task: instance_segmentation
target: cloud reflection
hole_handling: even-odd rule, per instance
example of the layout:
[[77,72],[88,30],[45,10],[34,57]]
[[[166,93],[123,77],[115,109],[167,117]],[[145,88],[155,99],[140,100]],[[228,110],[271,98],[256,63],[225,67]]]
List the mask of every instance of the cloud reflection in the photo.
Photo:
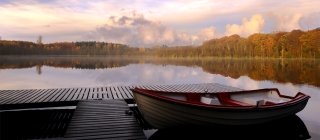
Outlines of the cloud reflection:
[[319,88],[305,84],[299,85],[288,83],[278,83],[267,80],[261,81],[252,79],[244,75],[237,78],[226,77],[219,74],[213,74],[206,72],[200,67],[192,67],[168,65],[142,64],[132,64],[121,67],[93,69],[58,68],[46,66],[41,66],[41,75],[38,75],[37,71],[37,67],[18,69],[0,69],[0,89],[27,89],[50,88],[86,87],[110,86],[119,85],[137,85],[142,84],[146,85],[165,84],[181,84],[204,83],[216,83],[246,89],[269,88],[278,88],[280,92],[289,95],[294,95],[300,91],[312,96],[306,108],[298,114],[301,118],[308,121],[310,131],[315,132],[319,129],[320,119],[319,121],[320,112],[318,108],[320,105],[320,99]]

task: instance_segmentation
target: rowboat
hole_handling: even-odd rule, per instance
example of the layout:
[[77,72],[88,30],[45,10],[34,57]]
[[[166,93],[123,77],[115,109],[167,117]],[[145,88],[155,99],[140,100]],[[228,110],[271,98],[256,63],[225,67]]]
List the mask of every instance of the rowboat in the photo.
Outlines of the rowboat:
[[310,97],[303,93],[299,92],[294,96],[289,96],[280,94],[279,90],[275,88],[239,91],[231,92],[225,92],[209,93],[205,92],[201,93],[183,92],[169,92],[138,88],[132,89],[132,91],[139,110],[145,120],[155,128],[159,129],[188,126],[210,126],[219,124],[226,125],[241,125],[260,124],[283,118],[297,113],[304,109]]

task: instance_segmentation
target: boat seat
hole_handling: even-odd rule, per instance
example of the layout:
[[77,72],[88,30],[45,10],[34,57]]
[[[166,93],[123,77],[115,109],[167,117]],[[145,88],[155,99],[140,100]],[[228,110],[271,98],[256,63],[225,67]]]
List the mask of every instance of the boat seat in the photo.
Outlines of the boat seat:
[[196,103],[200,103],[201,98],[200,100],[201,97],[199,93],[189,93],[187,94],[186,95],[187,101],[190,102]]
[[218,93],[218,98],[219,98],[221,103],[224,104],[234,106],[253,106],[250,104],[246,103],[231,99],[229,94],[227,93],[220,93],[219,95]]

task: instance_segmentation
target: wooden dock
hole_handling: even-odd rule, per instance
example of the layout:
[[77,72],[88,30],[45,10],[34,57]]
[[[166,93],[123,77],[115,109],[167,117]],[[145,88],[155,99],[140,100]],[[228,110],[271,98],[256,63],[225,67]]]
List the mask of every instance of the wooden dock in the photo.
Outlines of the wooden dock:
[[73,117],[65,135],[64,138],[69,139],[75,139],[79,140],[90,139],[116,139],[120,140],[125,139],[146,139],[146,138],[142,130],[130,109],[127,104],[124,100],[105,100],[103,101],[83,101],[79,102],[77,108],[74,113]]
[[[20,119],[19,117],[24,116],[24,112],[20,110],[39,110],[39,108],[52,107],[77,106],[75,111],[73,110],[66,110],[71,113],[64,115],[59,115],[53,121],[49,118],[44,120],[51,120],[37,126],[39,126],[29,131],[33,134],[27,133],[28,127],[33,125],[26,122],[21,122],[21,125],[26,124],[25,126],[17,126],[6,125],[6,128],[0,128],[10,135],[1,136],[0,138],[9,139],[16,138],[15,134],[16,127],[25,128],[21,130],[22,137],[18,137],[17,139],[31,139],[36,138],[43,139],[47,138],[70,139],[146,139],[146,137],[142,130],[145,125],[148,130],[151,126],[142,124],[148,124],[141,116],[141,115],[136,107],[129,107],[128,103],[134,103],[133,95],[130,89],[136,87],[158,90],[176,92],[216,92],[239,91],[243,89],[237,88],[214,83],[206,83],[204,84],[190,84],[172,85],[118,86],[101,87],[91,88],[73,88],[51,89],[8,90],[0,90],[0,113],[4,114],[8,114],[16,117],[7,117],[9,121],[7,122],[14,122]],[[42,128],[42,126],[50,126],[48,131],[43,132],[37,128]],[[57,110],[52,114],[60,114],[61,110]],[[38,114],[31,113],[31,119]],[[16,112],[21,115],[13,115],[16,113],[9,113],[11,112]],[[52,111],[43,113],[50,115]],[[61,116],[64,116],[65,120],[60,120]],[[0,116],[0,124],[4,120]],[[71,119],[70,114],[73,114]]]
[[111,86],[107,87],[85,88],[71,88],[49,89],[39,89],[17,90],[0,90],[0,110],[7,109],[25,108],[36,107],[61,106],[75,105],[77,101],[88,100],[92,100],[121,99],[133,99],[132,93],[130,89],[136,87],[151,89],[168,91],[191,92],[205,92],[203,91],[214,92],[236,91],[243,90],[238,88],[237,88],[214,83],[206,83],[202,84],[192,84],[170,85],[162,85],[130,86]]

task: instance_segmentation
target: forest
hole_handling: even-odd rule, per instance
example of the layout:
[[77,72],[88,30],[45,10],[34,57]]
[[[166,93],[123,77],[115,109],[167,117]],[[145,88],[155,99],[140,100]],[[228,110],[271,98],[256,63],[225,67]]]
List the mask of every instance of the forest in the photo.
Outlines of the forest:
[[241,37],[238,35],[232,35],[206,41],[201,45],[197,46],[183,46],[169,47],[163,44],[156,47],[143,48],[133,47],[123,44],[91,41],[71,42],[61,42],[45,44],[41,43],[41,41],[36,43],[24,41],[18,41],[0,40],[0,55],[138,55],[166,57],[225,57],[238,58],[242,57],[249,58],[320,58],[320,28],[307,31],[295,30],[288,32],[279,32],[266,34],[260,33],[253,34],[246,38]]

